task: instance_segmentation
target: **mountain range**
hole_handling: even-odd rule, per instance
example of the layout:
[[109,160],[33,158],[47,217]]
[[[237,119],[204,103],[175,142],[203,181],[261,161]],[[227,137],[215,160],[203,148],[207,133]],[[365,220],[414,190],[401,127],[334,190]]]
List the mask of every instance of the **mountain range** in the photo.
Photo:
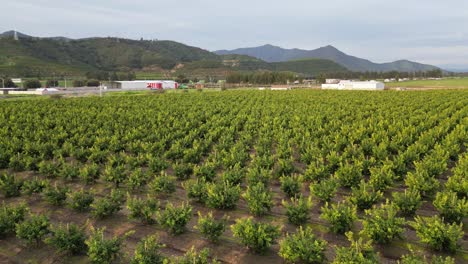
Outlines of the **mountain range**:
[[64,37],[35,37],[17,32],[18,41],[14,39],[15,31],[8,31],[0,35],[0,75],[7,76],[19,76],[30,77],[60,75],[83,76],[86,72],[99,71],[107,71],[126,72],[130,71],[162,74],[168,76],[185,75],[189,77],[200,77],[213,76],[219,78],[224,78],[232,72],[273,71],[287,71],[306,76],[315,76],[321,73],[332,73],[354,71],[423,71],[435,69],[437,67],[406,61],[401,61],[385,64],[378,64],[362,59],[348,55],[331,46],[309,51],[296,49],[288,50],[270,45],[254,48],[212,52],[173,41],[161,40],[137,40],[108,37],[99,37],[79,39],[72,39]]
[[214,52],[219,55],[236,54],[251,56],[269,62],[280,62],[293,60],[315,58],[331,60],[345,67],[351,71],[375,71],[380,72],[395,71],[406,72],[427,71],[437,69],[435,66],[417,63],[406,60],[401,60],[393,62],[380,64],[372,62],[368,60],[352,56],[344,53],[330,45],[313,50],[291,49],[286,49],[268,44],[263,46],[248,48],[243,48],[232,50],[219,50]]

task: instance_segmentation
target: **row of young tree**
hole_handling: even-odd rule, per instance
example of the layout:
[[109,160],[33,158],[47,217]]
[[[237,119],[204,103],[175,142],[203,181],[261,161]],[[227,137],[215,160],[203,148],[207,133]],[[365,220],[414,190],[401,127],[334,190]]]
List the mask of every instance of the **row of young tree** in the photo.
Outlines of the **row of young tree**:
[[226,83],[236,84],[240,83],[249,84],[285,84],[289,82],[293,82],[299,78],[295,73],[289,72],[272,72],[266,71],[264,72],[256,72],[248,73],[234,72],[229,74],[226,78]]

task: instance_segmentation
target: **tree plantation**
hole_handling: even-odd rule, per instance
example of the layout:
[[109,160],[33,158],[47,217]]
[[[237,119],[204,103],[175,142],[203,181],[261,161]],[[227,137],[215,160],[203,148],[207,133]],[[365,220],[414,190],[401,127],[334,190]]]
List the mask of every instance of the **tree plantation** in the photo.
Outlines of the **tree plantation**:
[[468,213],[468,90],[406,92],[389,91],[375,92],[294,90],[285,92],[228,90],[220,92],[132,94],[100,97],[23,99],[0,102],[0,260],[17,263],[336,263],[466,263],[468,259],[467,219]]

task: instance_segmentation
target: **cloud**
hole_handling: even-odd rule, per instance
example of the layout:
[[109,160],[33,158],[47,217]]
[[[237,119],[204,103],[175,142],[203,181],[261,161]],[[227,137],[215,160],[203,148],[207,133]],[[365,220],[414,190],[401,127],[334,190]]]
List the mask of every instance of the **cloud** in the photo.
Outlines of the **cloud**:
[[325,1],[293,0],[286,1],[268,0],[240,0],[234,1],[212,0],[176,0],[172,1],[152,0],[77,0],[73,1],[55,0],[16,0],[2,3],[2,9],[14,14],[1,22],[0,30],[16,29],[27,34],[42,36],[64,36],[78,38],[94,36],[117,36],[131,38],[148,38],[169,39],[211,50],[254,46],[269,43],[289,48],[296,48],[312,49],[331,44],[350,54],[381,62],[405,58],[434,63],[460,63],[461,60],[468,61],[468,56],[465,48],[468,44],[468,28],[464,27],[468,22],[468,1],[454,0],[429,0],[423,1],[329,0]]

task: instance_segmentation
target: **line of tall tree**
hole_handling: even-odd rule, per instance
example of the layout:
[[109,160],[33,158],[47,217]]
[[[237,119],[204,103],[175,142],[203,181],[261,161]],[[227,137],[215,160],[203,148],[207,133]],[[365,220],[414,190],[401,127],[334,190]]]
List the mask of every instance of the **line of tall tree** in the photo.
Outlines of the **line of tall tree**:
[[264,71],[266,72],[254,72],[248,73],[234,72],[229,74],[226,78],[226,83],[236,84],[240,83],[251,84],[285,84],[289,82],[293,82],[299,79],[303,79],[296,74],[291,72],[270,72]]
[[131,81],[136,79],[136,74],[133,72],[118,72],[98,71],[94,71],[92,72],[87,72],[85,75],[87,79],[91,79],[103,81],[110,81],[108,80],[115,81]]
[[320,74],[315,78],[319,80],[330,78],[345,79],[359,79],[363,80],[378,79],[389,79],[393,78],[397,79],[404,78],[440,78],[444,76],[443,70],[438,69],[428,71],[408,72],[388,71],[390,72],[344,72],[328,73]]

